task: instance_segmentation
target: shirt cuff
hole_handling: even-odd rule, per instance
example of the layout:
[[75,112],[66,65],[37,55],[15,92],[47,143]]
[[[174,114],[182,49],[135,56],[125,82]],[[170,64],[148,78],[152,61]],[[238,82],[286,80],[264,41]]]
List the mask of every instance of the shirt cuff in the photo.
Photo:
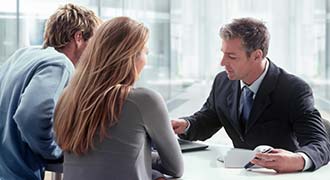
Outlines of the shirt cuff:
[[188,124],[185,130],[184,129],[184,134],[187,134],[188,129],[189,131],[190,125],[190,121],[185,119],[184,119]]
[[311,160],[305,153],[301,152],[296,152],[302,156],[305,162],[303,171],[305,171],[309,169],[311,166],[312,168],[312,161]]

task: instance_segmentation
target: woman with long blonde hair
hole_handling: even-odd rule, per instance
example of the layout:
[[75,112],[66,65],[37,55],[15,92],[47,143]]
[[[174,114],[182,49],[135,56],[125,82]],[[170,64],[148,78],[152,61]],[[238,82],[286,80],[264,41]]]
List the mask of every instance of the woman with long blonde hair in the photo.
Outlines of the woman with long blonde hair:
[[[85,51],[81,57],[74,76],[60,98],[55,110],[55,129],[57,142],[64,151],[64,179],[116,179],[125,180],[131,179],[138,180],[155,179],[159,177],[152,177],[153,169],[165,174],[179,178],[183,172],[183,162],[178,143],[170,124],[165,103],[159,94],[146,88],[134,88],[133,86],[146,62],[147,51],[148,30],[144,25],[126,17],[118,17],[103,23],[90,41]],[[152,155],[151,140],[159,153]]]

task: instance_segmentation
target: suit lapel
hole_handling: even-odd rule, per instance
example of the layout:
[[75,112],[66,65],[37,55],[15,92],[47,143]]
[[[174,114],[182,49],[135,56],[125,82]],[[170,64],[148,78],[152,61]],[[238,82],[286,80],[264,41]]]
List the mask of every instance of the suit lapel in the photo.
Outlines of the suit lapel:
[[239,95],[240,86],[239,81],[233,81],[232,83],[231,90],[230,88],[226,99],[227,106],[230,113],[230,117],[232,121],[229,121],[240,136],[242,133],[240,124],[239,120],[238,109],[238,105],[240,94]]
[[279,75],[279,71],[278,67],[269,60],[269,67],[268,71],[261,84],[255,97],[249,119],[246,125],[246,129],[245,133],[249,131],[259,118],[260,116],[271,103],[271,100],[270,95],[276,86],[277,80]]

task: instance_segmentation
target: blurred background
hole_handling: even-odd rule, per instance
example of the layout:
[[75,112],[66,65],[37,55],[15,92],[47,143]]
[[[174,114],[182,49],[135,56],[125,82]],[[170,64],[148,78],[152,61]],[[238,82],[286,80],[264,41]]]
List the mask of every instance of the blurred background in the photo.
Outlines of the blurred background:
[[289,72],[301,77],[311,85],[315,94],[316,106],[325,114],[330,113],[330,0],[200,0],[78,0],[74,1],[56,0],[0,0],[0,66],[13,52],[19,48],[32,45],[41,45],[44,26],[46,20],[59,6],[69,2],[85,6],[92,9],[103,19],[108,19],[118,16],[128,16],[142,22],[149,27],[150,32],[148,63],[137,85],[151,88],[160,92],[168,104],[169,110],[183,104],[187,100],[178,98],[183,92],[197,84],[205,84],[201,87],[207,96],[210,89],[210,84],[216,73],[224,69],[219,65],[221,56],[219,30],[222,25],[229,22],[234,18],[245,17],[253,17],[263,20],[269,28],[271,36],[270,47],[268,58]]

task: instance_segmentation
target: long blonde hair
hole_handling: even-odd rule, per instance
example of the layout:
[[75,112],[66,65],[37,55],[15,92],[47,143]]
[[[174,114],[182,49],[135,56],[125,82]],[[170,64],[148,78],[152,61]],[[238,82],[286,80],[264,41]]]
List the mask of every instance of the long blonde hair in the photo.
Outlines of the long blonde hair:
[[60,98],[55,111],[55,129],[57,142],[64,151],[73,152],[77,154],[83,154],[93,147],[94,136],[99,132],[101,142],[106,135],[107,129],[117,123],[119,115],[130,88],[137,79],[138,75],[135,63],[137,57],[144,47],[148,38],[148,29],[143,25],[127,17],[118,17],[103,23],[92,38],[81,57],[74,76]]

